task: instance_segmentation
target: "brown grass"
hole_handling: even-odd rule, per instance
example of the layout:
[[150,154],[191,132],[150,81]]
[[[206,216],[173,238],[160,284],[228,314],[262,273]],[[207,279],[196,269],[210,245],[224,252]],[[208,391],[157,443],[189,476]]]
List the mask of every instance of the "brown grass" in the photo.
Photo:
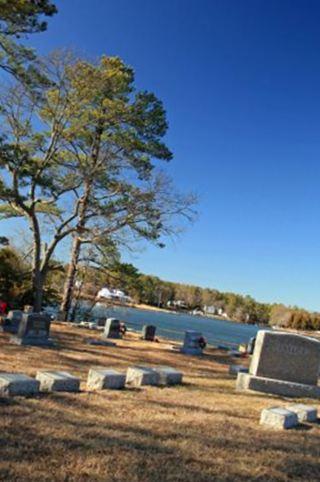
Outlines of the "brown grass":
[[32,375],[42,368],[63,369],[81,376],[83,391],[88,370],[91,366],[117,367],[125,370],[131,363],[166,364],[182,369],[185,374],[184,386],[167,388],[147,387],[140,390],[106,391],[91,393],[84,391],[78,394],[48,394],[33,398],[0,399],[0,481],[124,481],[133,482],[156,481],[220,481],[257,480],[261,481],[282,480],[320,480],[320,425],[305,426],[298,429],[282,432],[263,429],[258,423],[261,409],[274,405],[286,405],[286,400],[257,395],[239,394],[234,391],[235,381],[228,374],[228,360],[222,352],[212,351],[200,358],[190,357],[170,351],[168,342],[155,343],[141,342],[134,334],[128,334],[125,340],[117,342],[117,347],[92,346],[84,343],[85,337],[93,336],[91,331],[71,329],[67,326],[53,325],[52,334],[57,341],[57,348],[47,349],[10,345],[6,334],[0,334],[0,370],[22,372]]

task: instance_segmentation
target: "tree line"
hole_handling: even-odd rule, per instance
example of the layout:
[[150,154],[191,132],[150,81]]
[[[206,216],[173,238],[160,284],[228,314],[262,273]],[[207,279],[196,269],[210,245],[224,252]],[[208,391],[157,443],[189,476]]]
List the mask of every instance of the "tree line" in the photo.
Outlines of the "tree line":
[[[167,308],[168,302],[183,300],[187,310],[204,310],[205,306],[214,306],[217,310],[221,309],[230,320],[246,323],[258,323],[301,330],[320,330],[320,313],[312,313],[297,307],[289,307],[282,304],[274,304],[260,303],[249,296],[221,292],[215,289],[205,288],[179,283],[164,281],[157,277],[144,274],[131,264],[121,262],[118,256],[109,256],[108,261],[103,264],[88,262],[88,258],[82,261],[77,271],[76,284],[70,318],[75,319],[77,306],[82,299],[88,298],[95,302],[99,290],[105,286],[112,288],[124,290],[132,299],[135,303]],[[32,266],[30,259],[21,251],[5,244],[0,251],[0,298],[8,300],[11,308],[18,308],[25,304],[30,304],[33,299],[30,273]],[[52,260],[44,288],[44,304],[49,305],[60,304],[62,299],[61,295],[69,267],[56,260]]]

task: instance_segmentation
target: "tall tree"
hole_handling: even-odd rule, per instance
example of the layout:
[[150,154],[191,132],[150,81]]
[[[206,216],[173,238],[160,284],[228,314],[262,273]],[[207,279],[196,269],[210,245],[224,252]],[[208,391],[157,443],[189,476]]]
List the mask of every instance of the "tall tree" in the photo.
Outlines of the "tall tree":
[[161,140],[167,129],[164,110],[161,103],[153,94],[134,92],[134,72],[118,58],[104,56],[98,64],[82,61],[74,61],[67,55],[55,54],[44,71],[52,86],[43,86],[40,98],[30,97],[25,90],[15,88],[2,98],[2,117],[6,128],[0,141],[0,197],[3,202],[0,208],[3,217],[20,216],[26,217],[33,235],[33,251],[32,276],[34,295],[34,310],[41,310],[44,283],[56,245],[69,235],[73,235],[72,255],[68,275],[63,311],[68,312],[81,246],[85,244],[93,244],[98,250],[106,238],[116,242],[127,238],[129,232],[133,237],[146,238],[161,245],[160,234],[173,232],[170,223],[176,216],[190,218],[192,214],[193,197],[177,195],[167,180],[154,169],[154,159],[169,160],[172,154]]
[[[170,160],[173,156],[162,140],[167,128],[165,112],[161,102],[152,93],[135,91],[133,70],[126,66],[120,58],[103,56],[98,64],[81,61],[68,70],[68,90],[70,99],[74,99],[77,116],[72,119],[65,134],[66,158],[69,165],[73,165],[80,180],[80,187],[76,190],[79,207],[76,229],[74,234],[71,255],[61,310],[67,319],[70,306],[81,246],[90,243],[98,247],[105,238],[119,238],[129,231],[135,235],[157,242],[162,234],[169,231],[169,218],[179,214],[191,218],[191,207],[194,199],[188,196],[180,196],[172,190],[168,179],[154,171],[154,160]],[[57,96],[54,88],[50,94],[55,100]]]
[[59,159],[63,149],[62,132],[68,117],[66,105],[57,108],[51,123],[46,121],[43,111],[46,89],[43,85],[43,98],[41,103],[36,96],[30,96],[28,89],[23,85],[15,85],[2,95],[0,114],[2,118],[2,130],[0,138],[0,218],[5,219],[9,217],[24,217],[27,221],[33,236],[32,282],[34,297],[34,311],[40,311],[42,302],[44,284],[49,268],[51,259],[57,244],[71,233],[73,229],[72,222],[77,216],[77,206],[74,206],[74,212],[62,204],[68,200],[64,197],[74,189],[73,177],[67,176],[67,169]]

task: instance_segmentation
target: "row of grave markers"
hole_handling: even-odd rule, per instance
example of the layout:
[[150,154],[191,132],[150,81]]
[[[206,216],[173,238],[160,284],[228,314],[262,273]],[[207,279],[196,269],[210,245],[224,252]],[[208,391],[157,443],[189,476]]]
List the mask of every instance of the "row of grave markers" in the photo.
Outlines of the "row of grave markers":
[[294,428],[306,422],[313,423],[318,421],[318,415],[317,408],[315,407],[303,404],[292,404],[285,407],[276,407],[266,408],[262,410],[260,420],[260,424],[270,428],[281,429],[287,429]]
[[[238,391],[255,391],[283,396],[320,398],[320,389],[318,382],[320,359],[320,342],[316,339],[296,334],[281,332],[260,330],[257,335],[253,354],[248,374],[244,369],[239,369],[236,385]],[[51,317],[45,314],[32,313],[24,314],[19,323],[18,332],[11,340],[15,343],[47,346],[53,343],[49,337]],[[183,353],[191,355],[201,355],[203,350],[199,342],[202,337],[201,333],[194,331],[186,331],[183,347],[179,350]],[[121,338],[120,321],[110,317],[106,322],[102,338]],[[148,335],[148,324],[144,328],[144,333]]]
[[[45,313],[25,313],[19,310],[15,310],[10,312],[1,327],[2,331],[10,333],[11,335],[10,342],[21,345],[43,346],[48,347],[53,346],[53,342],[50,335],[51,316]],[[189,330],[185,332],[185,339],[180,351],[189,355],[201,355],[203,351],[203,347],[200,342],[203,338],[201,333],[193,330]],[[105,324],[104,331],[101,337],[102,340],[111,339],[118,339],[122,338],[122,328],[121,323],[118,319],[112,318],[107,318]],[[156,326],[152,325],[144,325],[142,329],[141,339],[148,341],[155,341]],[[87,341],[92,344],[103,344],[96,340],[91,339]]]
[[[87,381],[87,390],[91,391],[109,389],[123,389],[126,385],[130,387],[139,387],[148,385],[155,386],[169,386],[182,384],[183,376],[182,372],[167,366],[154,367],[138,366],[128,367],[127,373],[123,373],[117,370],[102,368],[93,368],[89,370]],[[35,378],[19,373],[0,373],[0,396],[18,396],[35,395],[40,392],[78,392],[80,389],[80,378],[64,371],[40,370],[37,373]]]

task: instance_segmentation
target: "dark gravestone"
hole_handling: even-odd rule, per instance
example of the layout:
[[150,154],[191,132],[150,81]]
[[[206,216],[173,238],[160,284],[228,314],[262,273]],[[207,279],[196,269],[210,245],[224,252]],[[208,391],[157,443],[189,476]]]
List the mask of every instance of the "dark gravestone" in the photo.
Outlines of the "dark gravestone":
[[203,347],[201,345],[201,341],[203,337],[201,333],[193,330],[187,330],[185,333],[184,343],[180,350],[182,353],[190,355],[201,355],[203,351]]
[[8,315],[3,321],[0,327],[0,331],[15,334],[18,332],[20,322],[21,322],[23,316],[23,312],[19,310],[13,310],[8,313]]
[[51,318],[48,314],[42,313],[33,313],[29,314],[24,314],[19,326],[19,329],[17,335],[11,338],[12,343],[23,345],[48,346],[52,346],[52,340],[49,339],[50,330]]
[[247,352],[250,356],[251,355],[253,354],[256,340],[256,337],[251,337],[247,346]]
[[100,317],[98,318],[96,323],[98,327],[105,327],[106,322],[105,317]]
[[104,338],[112,338],[117,339],[122,338],[121,328],[121,324],[119,320],[114,318],[109,318],[106,320],[104,332],[102,336]]
[[154,341],[155,337],[156,330],[156,326],[152,325],[144,325],[142,329],[142,339],[145,340],[150,341]]

